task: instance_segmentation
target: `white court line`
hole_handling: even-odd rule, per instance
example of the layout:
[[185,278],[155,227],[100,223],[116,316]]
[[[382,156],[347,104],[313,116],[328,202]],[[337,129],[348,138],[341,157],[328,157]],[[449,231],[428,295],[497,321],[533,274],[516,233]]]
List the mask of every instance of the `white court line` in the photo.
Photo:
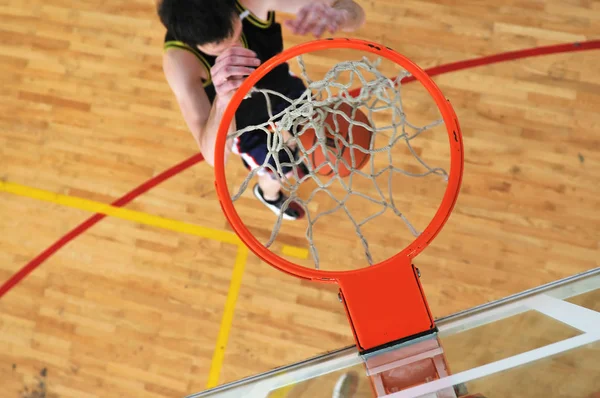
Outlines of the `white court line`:
[[409,398],[420,397],[458,384],[488,376],[492,374],[513,368],[567,351],[600,340],[600,333],[588,333],[555,343],[501,360],[462,372],[392,394],[386,396],[386,398]]
[[528,300],[528,304],[535,310],[542,313],[547,316],[567,324],[584,332],[594,333],[600,329],[600,313],[578,305],[549,296],[541,294]]

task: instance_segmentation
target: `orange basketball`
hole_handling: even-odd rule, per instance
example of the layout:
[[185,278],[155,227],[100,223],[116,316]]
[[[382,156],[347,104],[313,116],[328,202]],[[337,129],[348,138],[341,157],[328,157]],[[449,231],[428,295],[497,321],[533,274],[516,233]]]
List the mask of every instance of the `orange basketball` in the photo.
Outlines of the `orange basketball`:
[[[354,169],[361,169],[366,164],[370,157],[370,154],[363,152],[359,149],[349,147],[337,136],[329,133],[330,129],[338,134],[348,143],[369,150],[372,134],[372,132],[366,128],[355,124],[352,125],[352,142],[349,135],[350,124],[344,117],[336,113],[330,112],[326,117],[324,129],[326,137],[325,143],[328,150],[324,151],[313,128],[307,128],[299,137],[306,151],[317,146],[313,153],[309,153],[309,160],[311,168],[321,175],[328,176],[333,175],[334,171],[326,161],[329,160],[333,165],[337,165],[338,175],[342,177],[350,176],[353,165],[352,153],[354,157]],[[337,109],[345,113],[349,119],[371,126],[365,114],[358,109],[352,117],[352,107],[346,103],[342,103]],[[336,160],[338,154],[344,159],[348,166],[344,162]],[[318,169],[324,163],[326,164]]]

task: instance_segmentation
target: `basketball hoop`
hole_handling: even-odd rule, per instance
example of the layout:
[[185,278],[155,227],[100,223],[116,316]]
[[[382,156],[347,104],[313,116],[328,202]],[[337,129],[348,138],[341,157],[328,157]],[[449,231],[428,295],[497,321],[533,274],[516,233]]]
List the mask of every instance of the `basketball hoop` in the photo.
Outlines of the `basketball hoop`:
[[[249,76],[234,95],[226,110],[219,128],[215,151],[215,185],[222,208],[232,227],[246,245],[260,258],[277,269],[297,277],[318,282],[339,284],[340,298],[344,304],[359,349],[364,352],[405,339],[435,331],[435,325],[420,284],[418,271],[412,263],[413,259],[428,246],[440,231],[449,217],[457,199],[463,173],[463,147],[461,131],[455,112],[438,87],[424,71],[410,60],[389,48],[373,42],[354,39],[325,39],[302,44],[288,49],[264,63]],[[444,126],[448,136],[450,164],[447,174],[428,166],[424,175],[433,173],[443,175],[446,185],[440,205],[430,222],[420,233],[416,232],[414,240],[395,255],[377,263],[362,262],[368,267],[349,271],[329,271],[316,268],[312,269],[297,264],[274,253],[253,234],[243,222],[233,202],[239,195],[232,195],[227,183],[224,161],[225,147],[229,128],[242,101],[249,95],[260,95],[261,90],[255,87],[260,80],[277,66],[299,56],[302,67],[301,55],[319,51],[347,49],[383,58],[394,63],[405,71],[396,78],[383,79],[377,72],[377,65],[362,59],[338,64],[327,76],[334,76],[336,71],[345,70],[358,76],[363,69],[376,76],[373,80],[363,80],[358,97],[362,95],[361,104],[372,104],[375,109],[377,101],[388,101],[394,114],[402,115],[402,109],[392,103],[391,94],[380,94],[385,90],[394,90],[405,78],[416,79],[426,90],[438,109]],[[306,130],[302,125],[318,118],[319,109],[327,109],[327,115],[338,111],[338,102],[344,102],[356,107],[345,86],[328,80],[314,81],[305,77],[308,83],[307,92],[299,98],[288,102],[293,106],[277,115],[270,112],[272,119],[261,128],[265,130],[267,125],[276,132],[284,129],[301,134]],[[354,161],[334,156],[327,161],[328,167],[336,172],[344,162],[345,168],[366,178],[375,178],[373,171],[361,171]],[[337,137],[337,145],[348,145],[354,152],[353,157],[367,152],[372,155],[381,150],[374,147],[362,148],[354,144],[351,133],[349,137]],[[392,140],[384,149],[401,141],[407,143],[429,127],[425,126],[409,136],[403,130],[396,135],[402,139]],[[309,177],[303,177],[295,171],[300,162],[291,162],[298,185],[317,175],[317,171],[311,170]],[[311,90],[324,90],[328,93],[320,103],[310,95]],[[275,134],[270,146],[289,151],[282,147],[283,139]],[[299,143],[301,153],[307,157],[315,150]],[[383,209],[394,208],[393,202],[383,200]],[[269,166],[275,174],[279,171],[282,182],[287,182],[279,169]],[[380,132],[377,127],[362,125],[376,134]],[[338,93],[332,93],[323,82],[338,89]],[[319,191],[328,189],[327,184],[319,183]],[[393,129],[400,128],[400,123],[392,122]],[[367,95],[376,98],[369,103],[366,99]],[[362,223],[355,222],[359,234]],[[274,228],[281,228],[280,218]],[[347,123],[359,125],[351,118]],[[309,230],[314,219],[309,217]],[[389,173],[396,170],[390,165]],[[423,163],[409,146],[415,157]],[[394,95],[401,97],[398,89]],[[320,213],[316,218],[328,215]]]

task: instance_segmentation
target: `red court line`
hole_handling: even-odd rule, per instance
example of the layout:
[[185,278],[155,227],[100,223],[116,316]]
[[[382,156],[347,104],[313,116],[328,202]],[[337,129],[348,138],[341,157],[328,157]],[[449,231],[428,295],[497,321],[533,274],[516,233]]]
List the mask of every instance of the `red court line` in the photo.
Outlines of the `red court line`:
[[[442,74],[470,68],[526,58],[554,54],[600,49],[600,40],[593,40],[591,41],[579,42],[557,45],[527,49],[503,53],[474,59],[455,62],[430,68],[426,70],[427,74],[431,77]],[[410,82],[416,79],[412,76],[402,79],[403,84]]]
[[[579,42],[535,48],[504,53],[437,66],[426,70],[429,76],[433,76],[465,69],[536,56],[600,49],[600,39],[591,41]],[[102,214],[95,214],[64,236],[27,264],[0,287],[0,298],[21,281],[42,263],[72,240],[106,217]],[[122,207],[149,190],[166,180],[203,160],[202,155],[198,154],[174,166],[136,188],[121,198],[112,203],[113,206]],[[401,83],[405,84],[415,80],[412,76],[404,79]]]
[[[42,263],[72,240],[86,231],[107,216],[103,214],[97,213],[92,216],[65,235],[27,264],[0,287],[0,298],[21,281]],[[198,154],[170,168],[139,186],[122,197],[112,203],[112,206],[121,207],[129,203],[139,196],[143,194],[164,181],[182,172],[203,159],[202,154]]]

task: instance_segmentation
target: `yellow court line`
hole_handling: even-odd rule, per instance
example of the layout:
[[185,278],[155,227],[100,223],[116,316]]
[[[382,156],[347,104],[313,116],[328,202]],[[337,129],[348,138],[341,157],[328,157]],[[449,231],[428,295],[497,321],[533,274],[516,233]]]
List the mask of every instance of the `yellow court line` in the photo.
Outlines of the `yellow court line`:
[[206,388],[208,389],[217,386],[224,359],[224,355],[233,320],[237,298],[238,298],[245,267],[249,251],[245,245],[240,244],[236,258],[224,311],[215,349],[213,355],[212,361]]
[[[153,215],[146,213],[115,206],[77,197],[64,195],[42,190],[10,182],[0,181],[0,191],[53,203],[90,212],[103,214],[113,217],[177,232],[188,234],[218,241],[237,245],[242,244],[241,239],[234,232],[224,231],[212,228],[205,227],[176,220]],[[302,259],[308,258],[308,251],[303,248],[288,245],[284,245],[282,249],[283,254]]]
[[308,258],[309,252],[307,249],[293,246],[285,245],[282,248],[282,254],[287,255],[301,259],[305,259]]
[[[229,290],[209,374],[207,389],[217,385],[223,362],[224,354],[232,324],[235,307],[249,251],[235,233],[206,227],[157,216],[146,213],[114,206],[81,198],[59,194],[10,182],[0,181],[0,192],[5,192],[24,197],[40,200],[95,213],[103,214],[113,217],[177,232],[198,236],[204,238],[237,245],[238,249]],[[305,249],[287,245],[282,248],[284,254],[306,259],[308,253]]]
[[234,233],[183,222],[153,215],[146,213],[114,206],[81,198],[58,194],[13,183],[0,181],[0,191],[62,205],[69,207],[122,219],[169,230],[184,233],[218,241],[228,243],[239,245],[241,241],[238,236]]

